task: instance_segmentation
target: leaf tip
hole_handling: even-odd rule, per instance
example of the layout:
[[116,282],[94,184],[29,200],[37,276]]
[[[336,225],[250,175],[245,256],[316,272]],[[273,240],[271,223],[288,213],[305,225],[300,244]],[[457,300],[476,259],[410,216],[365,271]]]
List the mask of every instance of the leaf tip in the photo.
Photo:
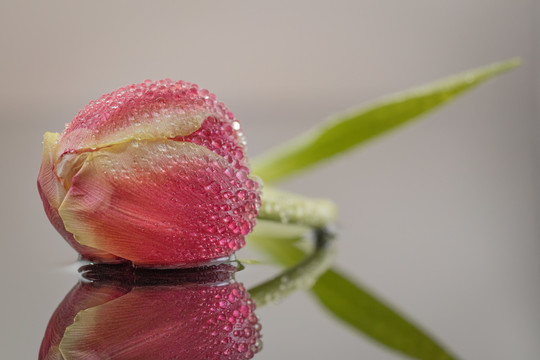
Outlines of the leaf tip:
[[507,64],[508,68],[508,69],[512,69],[521,66],[522,61],[520,57],[514,57],[504,62]]
[[502,73],[511,70],[520,66],[522,62],[520,57],[516,57],[503,61],[494,63],[489,66],[492,74]]

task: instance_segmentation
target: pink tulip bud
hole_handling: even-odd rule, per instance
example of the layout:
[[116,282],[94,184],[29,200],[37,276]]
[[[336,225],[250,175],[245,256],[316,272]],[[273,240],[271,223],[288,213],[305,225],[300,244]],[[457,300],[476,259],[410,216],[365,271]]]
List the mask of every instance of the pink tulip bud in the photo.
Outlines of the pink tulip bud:
[[105,275],[109,280],[97,280],[91,283],[79,282],[64,299],[50,319],[40,349],[39,360],[76,359],[151,359],[156,360],[179,359],[201,360],[206,359],[251,359],[261,348],[260,324],[254,312],[255,306],[244,286],[233,279],[233,272],[225,266],[191,270],[187,273],[176,270],[159,274],[165,270],[153,270],[156,273],[134,274],[132,283],[123,279],[114,279],[109,268]]
[[85,258],[95,261],[108,262],[125,259],[142,266],[188,266],[230,256],[245,244],[245,236],[253,229],[260,204],[259,183],[250,176],[241,126],[232,113],[207,90],[199,90],[196,85],[180,81],[163,80],[156,82],[149,81],[119,89],[92,102],[79,112],[62,134],[45,133],[43,158],[38,180],[38,188],[50,221],[65,239]]

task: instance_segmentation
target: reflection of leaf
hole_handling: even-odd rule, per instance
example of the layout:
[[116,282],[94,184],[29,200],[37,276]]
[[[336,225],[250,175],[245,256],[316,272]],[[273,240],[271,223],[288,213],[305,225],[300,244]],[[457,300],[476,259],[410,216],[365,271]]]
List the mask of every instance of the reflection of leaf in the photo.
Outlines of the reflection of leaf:
[[376,297],[335,269],[331,269],[321,276],[312,289],[313,293],[323,305],[333,314],[349,325],[380,343],[414,358],[426,360],[445,360],[456,359],[424,332]]
[[390,130],[415,118],[447,102],[463,92],[496,75],[515,67],[519,64],[519,60],[511,60],[506,62],[498,63],[467,72],[421,87],[412,89],[381,100],[363,108],[340,115],[320,127],[298,137],[279,147],[264,154],[253,161],[253,172],[262,178],[265,183],[271,183],[291,175],[296,172],[307,168]]
[[254,287],[248,290],[252,298],[258,306],[263,306],[269,303],[274,303],[283,299],[295,291],[304,290],[309,290],[323,273],[327,272],[333,263],[335,252],[332,235],[325,231],[318,231],[315,249],[293,266],[289,267],[277,276]]
[[[312,288],[312,292],[322,305],[334,315],[356,330],[361,332],[379,343],[397,351],[417,359],[428,360],[447,360],[456,359],[427,334],[398,313],[360,285],[354,282],[335,269],[331,269],[322,275]],[[250,236],[250,242],[276,262],[286,267],[290,267],[300,262],[305,255],[304,251],[295,246],[298,242],[297,238],[275,237],[268,233],[259,231]]]

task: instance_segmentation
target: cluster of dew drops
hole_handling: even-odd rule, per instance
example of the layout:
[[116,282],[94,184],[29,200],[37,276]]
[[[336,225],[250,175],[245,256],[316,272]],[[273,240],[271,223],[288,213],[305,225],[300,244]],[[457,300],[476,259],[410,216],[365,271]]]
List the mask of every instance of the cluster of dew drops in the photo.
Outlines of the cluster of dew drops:
[[[211,174],[202,174],[200,179],[205,184],[202,190],[209,197],[219,198],[225,201],[219,208],[225,216],[218,216],[216,212],[209,217],[210,222],[205,226],[209,234],[221,234],[228,233],[246,235],[250,232],[255,224],[257,213],[261,205],[260,190],[261,184],[257,178],[250,178],[247,160],[244,154],[244,144],[238,142],[234,135],[236,121],[231,124],[221,121],[214,117],[208,117],[203,123],[202,127],[194,133],[188,136],[175,138],[176,141],[191,142],[205,147],[223,157],[230,166],[223,170],[223,174],[231,186],[223,186],[217,181],[213,181],[217,167],[209,166],[205,170]],[[234,251],[245,244],[230,244]]]
[[[94,139],[101,136],[116,133],[120,133],[126,128],[135,128],[145,123],[160,123],[177,119],[178,115],[207,113],[212,114],[223,122],[225,126],[230,125],[235,131],[240,143],[245,145],[245,139],[239,122],[234,118],[234,114],[226,107],[224,103],[217,100],[216,96],[205,89],[199,89],[197,85],[183,81],[173,81],[169,79],[156,81],[146,80],[142,83],[126,86],[104,95],[86,105],[66,127],[65,134],[81,128],[90,129]],[[173,129],[180,124],[171,123]],[[189,121],[189,116],[183,120]]]
[[[213,353],[214,359],[221,359],[225,356],[236,359],[239,358],[250,359],[261,350],[263,345],[261,339],[261,326],[258,317],[254,314],[255,304],[249,297],[244,287],[233,280],[228,286],[219,286],[203,290],[207,297],[211,297],[208,302],[199,304],[204,308],[208,316],[201,329],[205,334],[208,330],[211,337],[210,341],[215,349]],[[207,352],[209,349],[200,347],[202,352]]]

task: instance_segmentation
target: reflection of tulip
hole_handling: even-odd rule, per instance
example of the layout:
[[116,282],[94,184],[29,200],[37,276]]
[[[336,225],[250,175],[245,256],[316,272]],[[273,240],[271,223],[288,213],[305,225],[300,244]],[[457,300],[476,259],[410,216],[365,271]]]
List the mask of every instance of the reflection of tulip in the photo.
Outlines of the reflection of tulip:
[[259,184],[250,178],[242,132],[239,123],[230,111],[209,92],[189,83],[166,80],[129,86],[106,95],[86,106],[61,133],[45,133],[43,158],[38,180],[38,187],[47,215],[55,227],[82,256],[88,259],[102,261],[126,259],[140,265],[189,265],[229,256],[245,244],[244,237],[252,230],[260,203]]
[[[254,313],[255,307],[243,285],[232,280],[232,272],[222,266],[201,270],[188,270],[188,276],[177,270],[164,277],[160,275],[153,279],[146,275],[135,280],[134,286],[115,286],[114,282],[79,283],[66,297],[52,316],[42,343],[39,360],[98,359],[191,359],[251,359],[260,348],[260,325]],[[195,277],[197,281],[190,279],[186,277]]]

